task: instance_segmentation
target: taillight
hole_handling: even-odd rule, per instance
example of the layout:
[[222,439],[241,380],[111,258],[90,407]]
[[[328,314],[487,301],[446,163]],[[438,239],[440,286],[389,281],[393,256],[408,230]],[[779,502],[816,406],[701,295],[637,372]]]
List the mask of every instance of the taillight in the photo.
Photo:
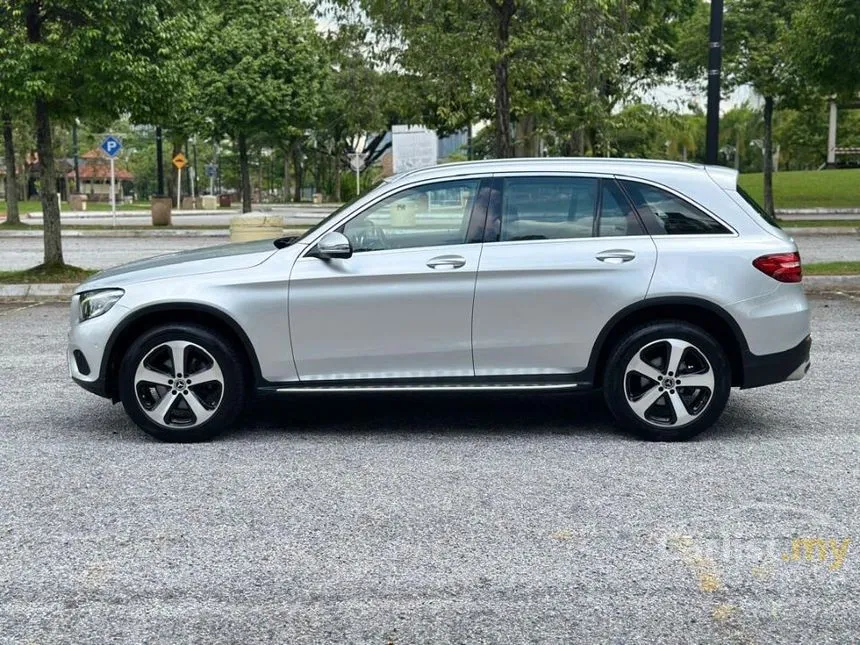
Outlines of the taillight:
[[776,280],[787,283],[796,283],[801,282],[802,276],[801,258],[798,252],[786,253],[764,255],[755,259],[752,264],[759,270]]

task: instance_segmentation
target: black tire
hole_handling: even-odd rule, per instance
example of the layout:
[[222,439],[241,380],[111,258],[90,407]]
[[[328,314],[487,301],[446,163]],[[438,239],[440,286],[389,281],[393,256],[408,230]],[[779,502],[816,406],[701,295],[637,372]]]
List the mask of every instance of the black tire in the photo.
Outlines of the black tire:
[[[694,437],[715,423],[725,407],[731,388],[731,367],[725,351],[713,337],[700,328],[685,322],[668,320],[646,324],[627,333],[616,343],[605,366],[603,378],[605,401],[619,425],[645,439],[655,441],[681,441]],[[669,375],[668,362],[672,348],[670,338],[682,341],[677,346],[689,343],[694,348],[679,350],[683,358],[677,374]],[[652,367],[659,376],[651,379],[634,370],[628,375],[628,368],[635,357],[645,360],[645,368]],[[714,386],[697,388],[683,385],[684,376],[706,379],[710,373]],[[659,398],[639,415],[632,408],[636,402],[647,405],[646,395]],[[690,421],[679,423],[681,416],[677,414],[679,401],[683,407],[681,414],[687,413],[693,417]],[[672,388],[660,388],[661,384],[672,383],[679,378],[680,382]],[[709,363],[710,372],[706,372],[702,357]]]
[[[241,414],[247,398],[247,382],[244,369],[244,356],[229,342],[219,334],[196,325],[181,323],[155,327],[143,334],[132,343],[121,362],[118,387],[120,398],[128,415],[145,432],[160,440],[170,442],[196,442],[210,440],[229,428]],[[145,383],[135,385],[136,372],[143,361],[159,360],[162,368],[155,371],[158,376],[166,378],[172,375],[172,362],[166,362],[173,352],[164,343],[178,341],[194,344],[181,352],[190,370],[200,368],[196,373],[203,374],[203,369],[211,368],[213,360],[220,369],[220,380],[213,380],[207,383],[193,383],[194,373],[183,375],[188,382],[177,380],[175,372],[169,383],[181,383],[180,392],[168,386]],[[157,423],[149,415],[163,399],[167,407],[168,425]],[[200,424],[185,396],[195,398],[202,416],[212,414]],[[176,403],[171,403],[166,399],[172,396]],[[151,405],[149,414],[145,408],[146,404]]]

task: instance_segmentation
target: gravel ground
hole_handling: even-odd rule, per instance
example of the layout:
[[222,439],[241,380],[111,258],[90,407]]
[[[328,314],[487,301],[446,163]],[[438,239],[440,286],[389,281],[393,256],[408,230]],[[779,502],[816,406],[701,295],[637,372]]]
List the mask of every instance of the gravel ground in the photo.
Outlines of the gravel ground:
[[[63,239],[64,258],[69,263],[87,268],[101,269],[155,255],[228,243],[228,238],[203,237],[129,238],[68,237]],[[800,236],[797,241],[804,262],[818,262],[842,260],[860,260],[860,237],[841,236]],[[22,238],[0,237],[0,270],[15,270],[24,269],[41,263],[43,250],[42,238]]]
[[[303,396],[256,407],[242,429],[211,444],[182,446],[155,443],[133,427],[118,407],[72,385],[63,365],[67,310],[60,305],[0,306],[0,537],[0,641],[12,643],[444,643],[557,642],[842,643],[855,641],[860,630],[860,535],[858,461],[860,342],[857,335],[860,299],[837,297],[814,300],[813,369],[804,381],[733,394],[721,423],[697,441],[681,444],[646,444],[614,431],[598,396]],[[822,552],[806,548],[792,538],[824,539]]]

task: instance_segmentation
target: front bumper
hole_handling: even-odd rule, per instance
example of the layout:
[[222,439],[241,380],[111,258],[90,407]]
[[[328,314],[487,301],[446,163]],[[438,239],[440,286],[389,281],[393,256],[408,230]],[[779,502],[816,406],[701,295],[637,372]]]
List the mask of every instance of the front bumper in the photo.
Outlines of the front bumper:
[[808,336],[795,347],[785,351],[766,355],[755,355],[748,351],[744,352],[743,361],[743,380],[742,389],[753,388],[785,381],[799,380],[805,375],[810,366],[810,360],[811,336]]
[[119,322],[127,312],[127,308],[118,303],[105,314],[81,323],[78,318],[78,308],[79,294],[72,298],[70,309],[70,326],[67,355],[69,372],[74,381],[89,392],[105,397],[109,397],[104,371],[105,351],[109,338]]

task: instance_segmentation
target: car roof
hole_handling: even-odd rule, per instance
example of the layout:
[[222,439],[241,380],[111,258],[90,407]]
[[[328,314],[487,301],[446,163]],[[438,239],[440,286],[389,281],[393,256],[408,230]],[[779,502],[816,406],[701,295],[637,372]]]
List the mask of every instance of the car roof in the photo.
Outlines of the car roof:
[[518,158],[486,160],[443,164],[404,172],[391,177],[389,181],[394,184],[423,180],[447,178],[477,174],[485,174],[512,172],[588,172],[619,175],[655,180],[686,175],[688,179],[697,176],[701,178],[709,177],[723,188],[734,189],[737,182],[737,171],[728,168],[668,160],[575,157],[571,158],[559,157],[544,157],[540,158]]

